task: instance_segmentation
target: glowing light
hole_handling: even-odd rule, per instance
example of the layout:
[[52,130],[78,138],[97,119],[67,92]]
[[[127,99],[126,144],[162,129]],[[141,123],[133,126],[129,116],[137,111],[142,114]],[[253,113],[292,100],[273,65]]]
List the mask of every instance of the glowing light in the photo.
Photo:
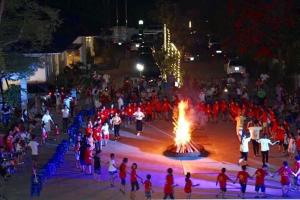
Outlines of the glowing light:
[[239,71],[241,69],[238,67],[234,67],[235,72],[236,71]]
[[216,50],[217,55],[218,54],[221,54],[223,52],[220,50]]
[[138,64],[137,62],[136,67],[139,72],[142,72],[144,69],[144,65],[139,63]]
[[180,101],[178,105],[178,115],[177,119],[174,123],[174,132],[176,137],[175,138],[175,143],[177,147],[181,146],[185,146],[189,143],[191,139],[190,130],[191,124],[188,120],[186,115],[186,111],[188,107],[188,102],[184,101]]
[[135,44],[135,45],[138,49],[140,46],[140,44]]
[[194,61],[194,57],[190,57],[190,61]]
[[139,25],[143,25],[144,23],[144,21],[143,20],[139,20],[138,23]]
[[123,44],[120,42],[118,42],[118,45],[121,46]]

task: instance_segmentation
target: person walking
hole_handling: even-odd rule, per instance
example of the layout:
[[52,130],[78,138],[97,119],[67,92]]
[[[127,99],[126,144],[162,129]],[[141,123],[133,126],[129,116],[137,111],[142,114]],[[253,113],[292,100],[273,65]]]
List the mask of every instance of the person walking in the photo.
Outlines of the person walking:
[[193,187],[199,186],[199,184],[193,184],[190,178],[191,178],[191,176],[190,172],[187,172],[186,176],[185,181],[184,191],[186,195],[186,199],[191,199],[192,190],[192,186]]
[[51,122],[54,126],[54,123],[52,117],[51,117],[48,109],[45,114],[44,114],[42,118],[42,122],[45,126],[46,131],[49,135],[51,131]]
[[136,122],[136,126],[137,136],[141,136],[140,135],[143,129],[143,121],[142,121],[145,116],[143,112],[142,112],[140,107],[138,107],[137,111],[133,113],[134,118],[135,116]]
[[132,200],[134,200],[136,196],[136,191],[140,190],[139,189],[139,184],[137,179],[139,176],[137,174],[137,164],[135,163],[133,163],[131,167],[130,179],[131,185],[131,191],[130,196]]
[[31,140],[28,145],[31,149],[32,160],[33,164],[34,165],[36,166],[38,162],[38,154],[39,156],[38,150],[39,144],[36,140],[36,136],[34,135],[32,135]]
[[67,131],[69,119],[70,111],[69,109],[65,104],[64,107],[61,111],[62,115],[63,128],[63,132],[66,133]]
[[252,145],[253,147],[253,152],[255,157],[257,157],[259,154],[259,143],[256,141],[259,140],[260,136],[260,132],[262,129],[262,128],[259,124],[258,120],[254,120],[253,126],[252,123],[248,128],[250,133]]
[[262,161],[263,165],[268,165],[269,157],[269,149],[270,151],[269,145],[274,145],[278,143],[278,141],[274,142],[274,143],[269,139],[268,138],[267,134],[264,134],[263,138],[262,138],[256,141],[261,144],[261,149]]
[[247,171],[246,173],[246,165],[241,166],[242,170],[238,172],[236,179],[234,182],[235,184],[238,180],[241,187],[240,190],[239,197],[244,198],[245,196],[246,189],[248,180],[248,178],[252,178],[251,177]]
[[170,199],[174,199],[174,187],[178,186],[176,185],[178,184],[174,184],[173,170],[172,168],[168,168],[167,170],[166,183],[165,181],[164,191],[164,195],[163,199],[167,199],[169,197]]
[[234,181],[232,180],[225,174],[226,172],[226,168],[222,168],[221,170],[221,174],[220,172],[217,177],[216,186],[219,184],[220,190],[220,192],[216,195],[217,199],[220,195],[222,199],[223,197],[224,199],[225,195],[226,191],[227,193],[227,182],[229,179],[232,183]]
[[278,174],[281,176],[280,183],[281,181],[282,189],[282,197],[288,197],[288,192],[290,191],[290,187],[291,183],[290,180],[290,176],[292,175],[296,176],[296,175],[288,165],[288,163],[287,161],[283,161],[282,166],[274,173],[272,177],[273,177]]
[[[254,174],[253,177],[255,176],[255,190],[256,194],[255,198],[266,198],[266,194],[265,193],[266,189],[265,184],[265,177],[269,174],[268,170],[268,166],[267,165],[263,165],[262,167],[257,169]],[[259,191],[261,191],[262,195],[259,194]]]
[[122,122],[121,118],[118,113],[115,113],[114,117],[112,118],[112,122],[114,133],[115,140],[121,139],[120,138],[120,133],[119,135],[120,127],[120,126]]
[[128,158],[123,158],[123,160],[119,168],[119,176],[121,180],[121,186],[120,191],[125,194],[126,190],[126,180],[127,168]]
[[111,187],[114,187],[114,182],[116,177],[117,171],[117,166],[115,160],[115,154],[113,153],[110,154],[110,159],[108,163],[108,171],[110,178],[109,177]]
[[241,156],[239,160],[239,165],[247,165],[248,156],[249,148],[248,142],[249,143],[251,139],[251,137],[246,137],[248,136],[244,135],[243,136],[241,139],[240,146],[240,150]]

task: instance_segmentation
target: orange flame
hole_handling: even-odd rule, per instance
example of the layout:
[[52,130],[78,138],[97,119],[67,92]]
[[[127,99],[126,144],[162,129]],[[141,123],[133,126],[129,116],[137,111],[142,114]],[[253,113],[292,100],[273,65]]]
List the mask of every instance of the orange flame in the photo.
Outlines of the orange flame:
[[191,139],[190,130],[191,124],[188,120],[186,116],[186,110],[188,106],[188,102],[184,101],[180,101],[178,105],[178,115],[177,120],[174,120],[174,132],[176,136],[175,138],[175,142],[176,146],[183,146],[189,143]]

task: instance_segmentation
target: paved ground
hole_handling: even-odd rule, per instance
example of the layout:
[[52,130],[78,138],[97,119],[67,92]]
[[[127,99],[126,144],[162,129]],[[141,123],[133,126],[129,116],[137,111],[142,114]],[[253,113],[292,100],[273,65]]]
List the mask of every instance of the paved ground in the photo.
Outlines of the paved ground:
[[[147,125],[145,129],[145,133],[140,137],[135,136],[133,128],[121,131],[122,138],[119,142],[111,141],[108,146],[104,148],[101,158],[102,160],[102,169],[101,182],[96,182],[92,176],[85,175],[75,168],[74,157],[73,152],[69,152],[66,157],[66,163],[59,169],[57,174],[47,182],[42,193],[41,199],[129,199],[129,184],[127,188],[128,193],[124,195],[119,190],[119,179],[117,179],[118,185],[112,189],[109,185],[107,167],[108,155],[112,152],[116,154],[116,160],[119,165],[123,157],[129,157],[129,166],[135,161],[138,165],[138,175],[144,178],[148,173],[152,175],[152,179],[154,186],[154,198],[163,198],[162,189],[164,184],[165,172],[168,167],[172,167],[174,170],[175,182],[180,185],[175,189],[176,193],[176,198],[186,198],[183,192],[184,180],[184,173],[191,172],[194,183],[200,183],[200,186],[193,190],[192,198],[214,198],[218,190],[215,185],[215,178],[221,167],[226,167],[231,178],[235,178],[236,173],[241,168],[236,164],[239,156],[238,143],[233,132],[234,128],[231,123],[208,124],[205,129],[196,131],[194,135],[194,140],[203,144],[210,154],[207,158],[195,160],[184,161],[168,158],[162,155],[163,152],[168,145],[172,144],[174,140],[171,128],[171,124],[163,121],[159,121]],[[267,193],[270,198],[280,198],[281,191],[278,177],[274,178],[267,177]],[[283,159],[282,155],[276,152],[277,148],[273,148],[270,164],[272,172],[276,168]],[[254,158],[250,152],[249,173],[253,174],[254,168],[261,165],[260,158]],[[233,198],[237,198],[239,188],[238,184],[229,184],[228,189],[228,197]],[[252,179],[249,184],[247,198],[253,198],[255,195]],[[144,199],[142,190],[137,193],[137,199]],[[300,198],[300,193],[292,192],[291,197],[296,198]]]
[[[102,160],[102,169],[101,182],[96,182],[93,177],[82,174],[79,170],[75,168],[74,158],[74,154],[71,150],[66,156],[66,161],[63,166],[59,169],[56,175],[45,183],[40,199],[53,199],[57,200],[64,199],[84,200],[95,199],[129,199],[129,192],[125,195],[119,192],[119,179],[117,179],[117,186],[113,188],[109,187],[107,168],[108,155],[113,151],[116,155],[116,160],[119,165],[123,157],[129,157],[129,166],[135,161],[138,165],[138,172],[139,176],[144,177],[149,173],[151,174],[154,187],[154,198],[162,198],[162,190],[166,173],[165,172],[168,167],[172,167],[174,170],[175,182],[180,185],[175,189],[177,198],[184,198],[183,188],[184,184],[184,174],[188,171],[192,173],[192,179],[194,183],[200,183],[200,187],[194,188],[192,198],[214,198],[218,190],[215,186],[215,182],[216,176],[221,167],[226,167],[230,176],[234,178],[239,168],[236,163],[239,157],[239,145],[235,137],[233,124],[229,122],[221,122],[217,124],[209,124],[203,129],[197,130],[193,136],[194,140],[204,145],[209,152],[209,156],[198,160],[188,161],[173,160],[162,155],[166,147],[174,142],[174,138],[172,132],[172,124],[164,121],[157,121],[146,125],[144,134],[139,138],[134,135],[134,126],[121,131],[122,138],[119,142],[111,141],[108,146],[104,148],[101,158]],[[25,164],[19,167],[17,173],[7,184],[4,192],[9,200],[23,200],[29,199],[31,167],[30,159],[27,156]],[[201,80],[209,80],[217,74],[223,74],[222,62],[212,61],[214,62],[188,63],[184,64],[183,67]],[[267,184],[267,192],[270,198],[280,198],[281,193],[280,186],[278,177],[274,178],[268,177]],[[41,164],[46,162],[52,155],[55,149],[57,142],[51,141],[41,148]],[[273,148],[270,160],[272,172],[276,169],[285,158]],[[239,189],[238,185],[229,184],[228,189],[228,198],[237,198],[237,194]],[[254,168],[261,165],[260,158],[254,158],[250,152],[250,165],[249,172],[253,174]],[[250,180],[250,185],[247,189],[249,193],[245,197],[250,198],[254,197],[253,180]],[[122,69],[114,70],[112,75],[115,76],[122,71],[122,74],[130,74],[131,69]],[[137,199],[144,199],[142,190],[137,193]],[[295,192],[290,195],[295,198],[300,198],[300,194]],[[133,61],[124,61],[128,62],[127,67],[133,65]],[[129,191],[129,184],[126,189]]]

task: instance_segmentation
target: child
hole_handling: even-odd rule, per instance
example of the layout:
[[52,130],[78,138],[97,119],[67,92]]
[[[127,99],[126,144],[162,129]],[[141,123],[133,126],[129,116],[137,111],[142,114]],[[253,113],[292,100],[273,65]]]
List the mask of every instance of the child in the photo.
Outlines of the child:
[[22,154],[23,154],[22,139],[21,141],[18,137],[15,142],[15,147],[17,158],[17,163],[19,164],[23,164],[23,162],[21,162]]
[[121,186],[120,191],[125,194],[126,180],[126,173],[127,169],[126,171],[128,160],[128,158],[123,158],[123,161],[119,168],[120,172],[119,170],[119,176],[121,180]]
[[185,180],[186,184],[185,182],[184,192],[185,192],[187,196],[186,195],[186,199],[191,199],[192,187],[195,187],[200,185],[198,184],[193,185],[191,179],[190,180],[191,175],[190,172],[187,172]]
[[84,155],[85,164],[87,168],[87,175],[91,175],[92,173],[92,168],[91,170],[92,162],[92,150],[90,145],[87,145],[87,149],[86,147]]
[[288,153],[290,158],[294,158],[294,156],[296,152],[296,140],[294,136],[290,136],[292,137],[289,139],[288,149]]
[[288,163],[287,161],[283,161],[282,165],[284,165],[276,171],[273,175],[272,177],[273,177],[277,174],[279,174],[281,177],[281,182],[280,180],[282,187],[282,197],[288,197],[288,193],[290,189],[290,183],[291,185],[290,179],[290,175],[294,175],[295,177],[296,173],[295,175],[294,173],[288,165]]
[[166,182],[164,188],[164,198],[162,199],[168,199],[166,198],[170,197],[170,199],[174,199],[174,190],[173,190],[177,185],[178,184],[174,185],[173,169],[172,168],[168,168],[167,171]]
[[94,160],[94,176],[97,182],[98,179],[100,182],[101,168],[101,162],[100,155],[101,151],[99,150],[100,151],[96,151],[96,153],[93,158]]
[[226,172],[226,168],[222,168],[221,170],[221,174],[220,172],[217,178],[216,185],[216,187],[219,183],[220,187],[220,191],[219,194],[216,195],[216,197],[219,197],[221,194],[221,198],[224,198],[225,194],[227,190],[227,180],[229,180],[233,182],[225,173]]
[[114,158],[115,160],[115,155],[116,154],[112,153],[110,155],[110,161],[108,163],[109,165],[108,170],[110,177],[110,183],[111,187],[114,187],[114,183],[116,176],[115,176],[117,172],[117,169],[116,164]]
[[56,140],[58,140],[58,136],[60,135],[60,130],[58,124],[55,124],[55,132]]
[[75,154],[76,168],[80,168],[80,161],[79,163],[80,159],[80,141],[77,141],[77,142],[74,148]]
[[42,124],[42,131],[41,140],[41,144],[45,144],[46,142],[47,137],[48,139],[48,134],[45,128],[45,124]]
[[238,181],[239,181],[241,188],[241,194],[240,192],[239,197],[244,198],[245,196],[246,189],[247,185],[248,178],[250,178],[250,176],[248,172],[246,172],[246,165],[243,165],[242,167],[242,171],[239,171],[237,175],[236,179],[234,183]]
[[147,200],[151,200],[152,198],[152,193],[153,193],[151,180],[151,176],[149,173],[146,177],[147,180],[141,183],[145,184],[144,185],[145,191],[145,196]]
[[135,199],[135,192],[139,190],[139,185],[137,179],[138,176],[136,171],[137,169],[137,164],[135,163],[133,163],[131,167],[130,179],[131,183],[131,195],[130,193],[131,199]]
[[263,165],[262,168],[258,168],[253,176],[255,176],[256,177],[255,186],[256,195],[255,198],[259,198],[260,197],[259,194],[259,190],[261,190],[262,194],[261,198],[266,198],[265,190],[265,186],[264,181],[265,183],[265,178],[268,174],[267,168],[268,169],[267,165]]
[[102,127],[101,129],[104,137],[104,145],[105,147],[108,143],[109,137],[109,124],[106,122],[105,122]]

